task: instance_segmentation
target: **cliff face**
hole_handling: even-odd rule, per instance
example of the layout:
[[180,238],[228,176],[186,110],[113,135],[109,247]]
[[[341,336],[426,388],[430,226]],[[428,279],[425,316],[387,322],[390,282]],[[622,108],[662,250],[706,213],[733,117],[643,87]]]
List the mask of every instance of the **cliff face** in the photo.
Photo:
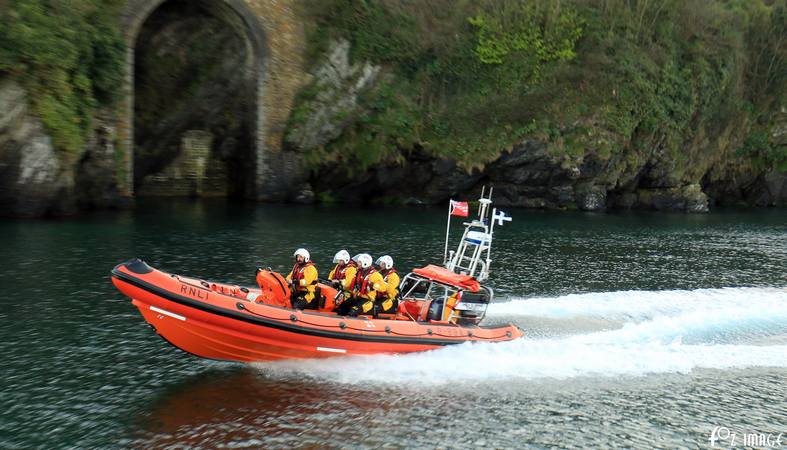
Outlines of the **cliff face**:
[[47,134],[41,121],[31,112],[26,91],[15,81],[8,79],[0,79],[0,214],[5,216],[30,217],[70,214],[81,208],[106,207],[121,203],[115,187],[113,129],[97,118],[95,128],[90,135],[84,152],[78,155],[65,155],[55,150],[51,136]]
[[[563,154],[547,141],[526,138],[479,167],[467,169],[457,159],[440,157],[416,145],[395,158],[375,164],[361,171],[354,167],[360,163],[331,155],[324,150],[352,124],[352,118],[363,108],[353,101],[362,82],[350,83],[348,88],[318,75],[316,85],[322,86],[312,103],[313,113],[305,119],[306,124],[291,128],[287,143],[301,149],[318,148],[318,158],[310,161],[318,168],[311,180],[314,190],[330,199],[351,202],[384,202],[429,204],[441,202],[450,197],[473,195],[483,185],[494,185],[498,204],[533,208],[595,211],[629,209],[689,212],[707,212],[712,205],[787,206],[787,174],[779,169],[758,167],[735,156],[733,146],[749,129],[745,126],[728,130],[726,138],[734,144],[724,144],[712,139],[702,147],[690,149],[689,158],[673,155],[657,145],[634,148],[611,154],[591,145],[582,148],[579,154]],[[783,125],[772,128],[774,147],[782,153],[787,149]],[[328,59],[334,61],[338,45]],[[319,98],[330,98],[336,101],[326,102]],[[316,72],[322,74],[325,65]]]
[[497,205],[544,209],[576,209],[588,211],[599,211],[619,209],[646,209],[662,211],[708,212],[709,200],[699,183],[666,177],[652,179],[658,186],[647,183],[638,184],[636,180],[643,180],[648,171],[644,164],[638,169],[630,167],[628,161],[601,159],[593,156],[571,159],[551,155],[543,143],[529,140],[521,143],[480,169],[468,171],[458,166],[456,160],[435,158],[422,150],[412,151],[404,162],[378,165],[361,174],[349,175],[343,167],[335,166],[322,169],[313,181],[316,192],[330,192],[330,197],[349,202],[386,202],[420,204],[429,204],[441,202],[450,197],[455,198],[477,194],[482,185],[494,185]]
[[25,91],[17,83],[6,80],[0,83],[0,210],[10,215],[37,216],[51,210],[66,210],[70,206],[59,200],[73,187],[73,176],[67,172],[55,154],[51,138],[45,134],[41,122],[30,114]]
[[[482,0],[368,1],[333,0],[243,1],[244,11],[260,23],[266,49],[253,55],[237,15],[226,2],[170,0],[139,16],[139,35],[133,36],[136,85],[124,86],[121,79],[126,62],[117,13],[131,2],[88,0],[73,8],[32,0],[0,12],[0,212],[6,215],[43,216],[122,204],[117,187],[135,178],[139,195],[234,195],[276,201],[319,201],[437,203],[449,197],[470,196],[485,184],[495,185],[499,203],[526,207],[588,210],[641,209],[701,212],[718,205],[783,206],[787,201],[787,52],[782,34],[787,25],[787,0],[629,2]],[[136,138],[134,174],[123,161],[131,128]],[[60,33],[57,20],[66,20],[72,33]],[[125,120],[119,104],[136,106]],[[249,67],[258,64],[265,75],[256,79]]]
[[[600,5],[583,1],[545,2],[536,5],[504,0],[447,6],[444,0],[432,0],[415,6],[395,0],[358,5],[336,0],[313,7],[312,47],[315,77],[298,98],[285,141],[292,150],[304,154],[315,172],[311,182],[318,198],[352,201],[437,203],[451,196],[465,196],[493,183],[502,203],[524,207],[593,210],[626,209],[703,212],[715,205],[783,206],[787,204],[785,124],[787,53],[781,37],[787,22],[785,2],[751,2],[736,8],[718,1],[694,5],[669,0],[667,5]],[[374,78],[335,77],[336,67],[349,74],[361,67],[376,67]]]
[[[770,167],[754,164],[741,166],[727,163],[714,165],[706,172],[702,181],[704,187],[709,196],[719,205],[787,206],[787,168],[783,166]],[[783,105],[769,115],[768,131],[763,136],[766,142],[758,148],[769,148],[772,155],[782,161],[787,160],[787,105]]]

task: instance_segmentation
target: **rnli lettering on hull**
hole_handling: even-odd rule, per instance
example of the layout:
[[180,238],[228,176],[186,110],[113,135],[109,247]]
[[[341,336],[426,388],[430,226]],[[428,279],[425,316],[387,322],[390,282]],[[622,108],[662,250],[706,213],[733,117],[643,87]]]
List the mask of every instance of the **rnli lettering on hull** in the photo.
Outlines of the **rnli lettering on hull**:
[[200,299],[201,300],[207,300],[209,293],[201,289],[185,284],[181,284],[180,292],[185,295]]

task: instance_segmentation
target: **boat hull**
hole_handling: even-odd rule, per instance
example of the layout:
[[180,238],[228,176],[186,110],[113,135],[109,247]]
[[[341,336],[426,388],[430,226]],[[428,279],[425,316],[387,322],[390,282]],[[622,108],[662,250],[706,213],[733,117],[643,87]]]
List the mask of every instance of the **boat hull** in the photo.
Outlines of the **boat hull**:
[[490,328],[449,324],[347,317],[262,304],[212,290],[211,283],[170,274],[152,268],[137,259],[116,266],[112,273],[112,281],[121,292],[130,298],[145,319],[166,341],[185,351],[204,358],[244,362],[310,358],[322,358],[343,355],[363,355],[383,353],[404,353],[426,351],[471,341],[487,342],[512,340],[522,336],[521,330],[512,325]]

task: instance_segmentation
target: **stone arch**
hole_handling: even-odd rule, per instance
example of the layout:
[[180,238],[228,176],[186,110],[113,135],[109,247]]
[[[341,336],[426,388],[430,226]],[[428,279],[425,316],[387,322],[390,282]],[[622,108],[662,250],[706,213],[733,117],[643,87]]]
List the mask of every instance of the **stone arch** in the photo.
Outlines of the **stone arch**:
[[[255,82],[255,111],[253,136],[255,160],[253,172],[258,175],[253,181],[254,185],[247,194],[256,195],[259,188],[258,176],[265,173],[265,150],[266,140],[262,100],[267,72],[267,62],[268,50],[265,32],[257,17],[249,8],[244,0],[201,0],[202,4],[217,15],[239,29],[251,56],[243,70],[249,71]],[[125,148],[124,163],[126,176],[120,182],[122,191],[128,195],[134,195],[134,114],[135,64],[136,44],[142,27],[151,15],[168,0],[127,0],[121,15],[121,26],[127,48],[125,77],[123,85],[123,109],[118,134],[121,145]]]

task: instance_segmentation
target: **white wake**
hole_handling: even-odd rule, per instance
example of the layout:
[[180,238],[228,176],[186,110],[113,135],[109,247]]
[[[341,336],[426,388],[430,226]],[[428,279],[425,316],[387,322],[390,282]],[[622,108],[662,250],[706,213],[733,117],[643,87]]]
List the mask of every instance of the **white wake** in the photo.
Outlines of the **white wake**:
[[573,295],[555,298],[520,299],[490,306],[490,316],[509,317],[515,322],[518,317],[559,319],[581,317],[612,318],[623,321],[621,327],[554,338],[527,338],[505,343],[464,344],[424,353],[401,355],[381,355],[320,360],[292,361],[257,365],[264,371],[277,376],[304,375],[346,383],[378,382],[387,384],[412,381],[433,384],[504,379],[563,378],[583,376],[636,376],[658,373],[688,373],[698,368],[721,369],[756,367],[787,367],[787,289],[731,288],[691,291],[635,291]]
[[744,307],[771,308],[769,307],[783,308],[787,300],[787,288],[723,288],[717,289],[646,291],[628,291],[608,292],[568,295],[555,298],[531,298],[527,299],[515,298],[507,302],[491,304],[487,316],[528,316],[554,318],[566,318],[582,316],[610,319],[646,319],[662,315],[668,316],[685,312],[721,311],[731,308],[737,309]]

